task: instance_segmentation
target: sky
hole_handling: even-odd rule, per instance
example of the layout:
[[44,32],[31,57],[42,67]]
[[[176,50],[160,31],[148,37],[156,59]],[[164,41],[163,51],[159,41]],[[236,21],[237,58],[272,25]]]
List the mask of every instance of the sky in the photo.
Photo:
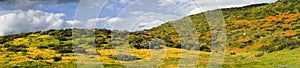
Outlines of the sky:
[[186,16],[199,13],[210,10],[221,8],[240,7],[252,4],[265,3],[272,3],[278,0],[80,0],[18,0],[0,0],[0,36],[17,33],[26,32],[32,32],[53,29],[78,28],[88,28],[86,29],[95,28],[102,28],[114,30],[121,30],[136,31],[146,29],[150,29],[154,27],[158,26],[166,22],[174,20],[179,19]]

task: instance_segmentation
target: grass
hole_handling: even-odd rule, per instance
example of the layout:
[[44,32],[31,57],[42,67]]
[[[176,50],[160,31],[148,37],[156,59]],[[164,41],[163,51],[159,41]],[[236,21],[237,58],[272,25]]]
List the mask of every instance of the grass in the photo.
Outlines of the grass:
[[[175,23],[166,23],[152,29],[129,33],[129,39],[119,37],[117,42],[111,40],[112,35],[110,34],[114,31],[104,30],[95,30],[96,37],[89,38],[89,35],[74,39],[74,35],[72,38],[72,30],[81,30],[79,29],[54,30],[32,33],[26,33],[16,34],[0,37],[0,68],[16,68],[21,67],[40,68],[38,67],[47,68],[76,68],[78,64],[86,64],[78,67],[88,68],[97,64],[101,64],[105,67],[110,68],[143,67],[173,68],[178,67],[181,59],[193,59],[198,62],[193,62],[182,64],[185,67],[190,67],[195,64],[200,68],[208,67],[207,66],[210,60],[211,52],[180,49],[180,41],[186,38],[180,38],[178,34],[171,24],[181,24],[187,26],[181,22],[190,17],[195,25],[198,32],[199,41],[189,41],[192,43],[197,42],[201,45],[206,46],[211,49],[210,42],[212,40],[208,22],[206,20],[204,13],[199,13],[201,14],[192,15],[176,21]],[[300,34],[299,24],[300,15],[298,1],[292,2],[289,0],[285,4],[284,0],[268,5],[254,6],[250,6],[243,8],[223,9],[223,12],[226,23],[223,25],[227,28],[226,32],[228,32],[226,41],[229,45],[227,47],[224,60],[221,67],[226,68],[271,68],[282,67],[299,68],[300,56],[299,51],[300,53],[299,43],[294,41],[299,40]],[[157,42],[164,42],[163,45],[169,46],[162,49],[137,49],[133,46],[130,49],[117,51],[112,48],[112,44],[121,45],[133,45],[130,43],[125,43],[120,41],[124,41],[134,42],[140,44],[149,43],[147,42],[152,39],[161,39]],[[120,61],[111,58],[111,56],[122,53],[126,53],[129,52],[136,57],[142,59],[134,61]],[[88,53],[84,54],[72,53],[72,46],[85,49]],[[91,47],[90,45],[94,45],[91,41],[95,41],[98,48]],[[59,61],[54,61],[53,57],[58,57],[63,59]],[[194,36],[197,33],[187,32],[188,35]],[[90,52],[98,53],[98,55],[91,53]],[[246,44],[242,48],[241,44]],[[295,49],[290,49],[291,47],[295,47]],[[270,52],[266,52],[269,50],[273,50]],[[184,26],[179,28],[185,28]],[[176,48],[170,48],[172,47],[178,47]],[[78,59],[78,62],[74,61]]]
[[281,51],[278,51],[270,53],[265,53],[263,56],[259,57],[255,57],[255,55],[259,53],[263,53],[263,52],[247,50],[243,51],[236,51],[237,55],[227,55],[225,59],[226,60],[230,61],[225,63],[223,65],[224,68],[232,68],[236,67],[245,68],[272,68],[285,66],[289,66],[293,68],[297,68],[300,66],[296,63],[299,62],[300,62],[299,58],[300,56],[300,54],[296,54],[300,51],[300,49],[298,48],[293,50],[285,49]]
[[[100,59],[103,66],[109,68],[122,68],[127,67],[130,65],[139,65],[149,67],[172,68],[177,67],[180,59],[182,58],[185,59],[189,59],[195,58],[199,59],[197,65],[197,66],[201,68],[206,67],[209,61],[210,56],[210,52],[196,51],[190,50],[192,51],[187,51],[182,49],[165,47],[165,49],[155,50],[152,51],[148,49],[139,49],[131,48],[130,51],[134,56],[141,58],[141,60],[133,61],[121,61],[110,58],[111,55],[115,55],[117,53],[112,49],[105,49],[97,50],[98,54],[99,53],[98,57],[94,58],[95,60]],[[300,61],[300,54],[296,54],[300,52],[300,48],[297,48],[293,50],[287,49],[270,53],[266,53],[261,51],[255,50],[255,47],[252,47],[248,49],[242,49],[238,50],[232,49],[227,49],[222,67],[227,68],[233,68],[237,67],[242,68],[253,68],[270,67],[274,68],[275,67],[287,67],[295,68],[299,67],[298,61],[299,63]],[[54,62],[51,60],[32,60],[28,59],[20,53],[11,53],[7,54],[1,53],[1,61],[0,63],[2,67],[43,67],[48,68],[55,67],[59,67],[61,68],[66,67],[70,68],[77,67],[76,63],[74,61],[75,56],[71,55],[62,56],[62,60],[58,62]],[[182,52],[186,54],[193,55],[199,55],[199,57],[191,56],[181,56]],[[259,53],[264,53],[263,55],[258,57],[254,55],[261,54]],[[231,55],[230,53],[235,51],[236,55]],[[43,55],[51,55],[51,53],[43,53]],[[9,55],[9,57],[15,57],[13,58],[4,58]],[[44,50],[40,50],[43,51],[49,51],[46,49]],[[151,55],[155,57],[156,58],[151,58]],[[186,64],[184,65],[188,66],[191,64]],[[92,59],[90,58],[85,58],[87,59]],[[82,55],[85,56],[89,56],[87,55]],[[9,61],[13,61],[14,62],[9,62]],[[158,63],[153,63],[153,62],[157,62]],[[97,64],[101,64],[99,63],[94,63]],[[87,65],[90,66],[92,65]],[[82,66],[85,67],[87,66]]]

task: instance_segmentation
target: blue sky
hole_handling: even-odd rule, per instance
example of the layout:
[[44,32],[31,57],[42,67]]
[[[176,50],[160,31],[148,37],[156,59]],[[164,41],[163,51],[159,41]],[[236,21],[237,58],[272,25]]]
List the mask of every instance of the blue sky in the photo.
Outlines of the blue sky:
[[38,6],[35,8],[33,9],[38,10],[39,10],[51,13],[63,13],[67,15],[63,17],[63,18],[67,20],[72,20],[74,17],[75,11],[76,13],[77,5],[79,4],[75,3],[66,3],[64,4],[59,4],[48,6],[42,5]]
[[[125,30],[134,31],[138,30],[149,29],[153,27],[158,26],[168,21],[179,19],[185,16],[198,13],[205,11],[210,10],[221,8],[240,7],[247,5],[261,3],[271,3],[277,0],[109,0],[105,1],[105,0],[98,1],[94,0],[92,3],[86,0],[78,1],[80,0],[0,0],[0,35],[5,35],[7,34],[24,32],[45,30],[52,29],[59,29],[76,27],[77,28],[101,28],[121,30]],[[103,7],[103,9],[98,12],[99,9],[93,9],[98,7]],[[76,19],[76,15],[81,16]],[[86,19],[80,19],[85,16]],[[92,7],[91,9],[84,7]],[[80,8],[80,6],[84,8]],[[97,3],[102,2],[104,3]]]

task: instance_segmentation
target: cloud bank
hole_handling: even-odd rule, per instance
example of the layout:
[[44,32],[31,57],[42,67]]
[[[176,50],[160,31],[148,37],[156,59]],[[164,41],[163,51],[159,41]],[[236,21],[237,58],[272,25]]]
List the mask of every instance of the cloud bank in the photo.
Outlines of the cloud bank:
[[19,9],[24,10],[28,10],[40,5],[52,5],[66,3],[76,3],[80,1],[78,0],[0,0],[0,4],[11,8]]
[[272,3],[278,1],[276,0],[157,0],[159,4],[159,6],[176,6],[181,9],[187,11],[186,13],[189,15],[195,14],[210,10],[222,8],[239,7],[240,7],[253,4],[264,3]]
[[61,13],[56,14],[52,13],[49,13],[37,10],[29,10],[27,11],[17,10],[0,16],[0,35],[3,35],[13,33],[23,32],[36,31],[40,30],[55,29],[64,27],[63,24],[64,20],[60,18],[65,15]]
[[83,28],[87,29],[92,28],[90,29],[95,28],[97,23],[103,26],[107,26],[111,23],[120,22],[121,18],[96,18],[88,19],[87,21],[69,20],[65,20],[61,18],[65,16],[65,14],[61,13],[50,13],[38,10],[15,10],[13,11],[3,11],[4,14],[0,15],[0,36],[6,35],[8,34],[12,34],[24,32],[29,32],[42,31],[52,29],[56,29],[75,28]]

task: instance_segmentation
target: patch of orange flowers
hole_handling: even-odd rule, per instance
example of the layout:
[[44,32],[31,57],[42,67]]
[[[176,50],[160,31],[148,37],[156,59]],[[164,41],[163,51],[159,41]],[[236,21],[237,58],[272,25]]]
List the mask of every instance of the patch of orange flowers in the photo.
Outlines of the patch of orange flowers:
[[180,38],[171,38],[172,41],[180,41],[182,39]]
[[253,45],[255,48],[260,48],[264,45],[262,44],[257,44]]
[[248,20],[240,20],[236,21],[232,21],[236,24],[245,24],[249,22]]
[[211,39],[211,38],[204,36],[200,37],[208,41],[212,40]]
[[241,39],[237,41],[239,42],[237,43],[242,43],[250,41],[246,39]]
[[235,51],[244,50],[250,49],[252,47],[249,46],[247,46],[243,48],[236,48]]
[[293,36],[297,35],[297,32],[295,31],[287,31],[283,33],[285,36]]
[[289,27],[293,25],[290,24],[282,24],[282,27]]
[[266,23],[262,25],[263,27],[270,26],[270,23]]

